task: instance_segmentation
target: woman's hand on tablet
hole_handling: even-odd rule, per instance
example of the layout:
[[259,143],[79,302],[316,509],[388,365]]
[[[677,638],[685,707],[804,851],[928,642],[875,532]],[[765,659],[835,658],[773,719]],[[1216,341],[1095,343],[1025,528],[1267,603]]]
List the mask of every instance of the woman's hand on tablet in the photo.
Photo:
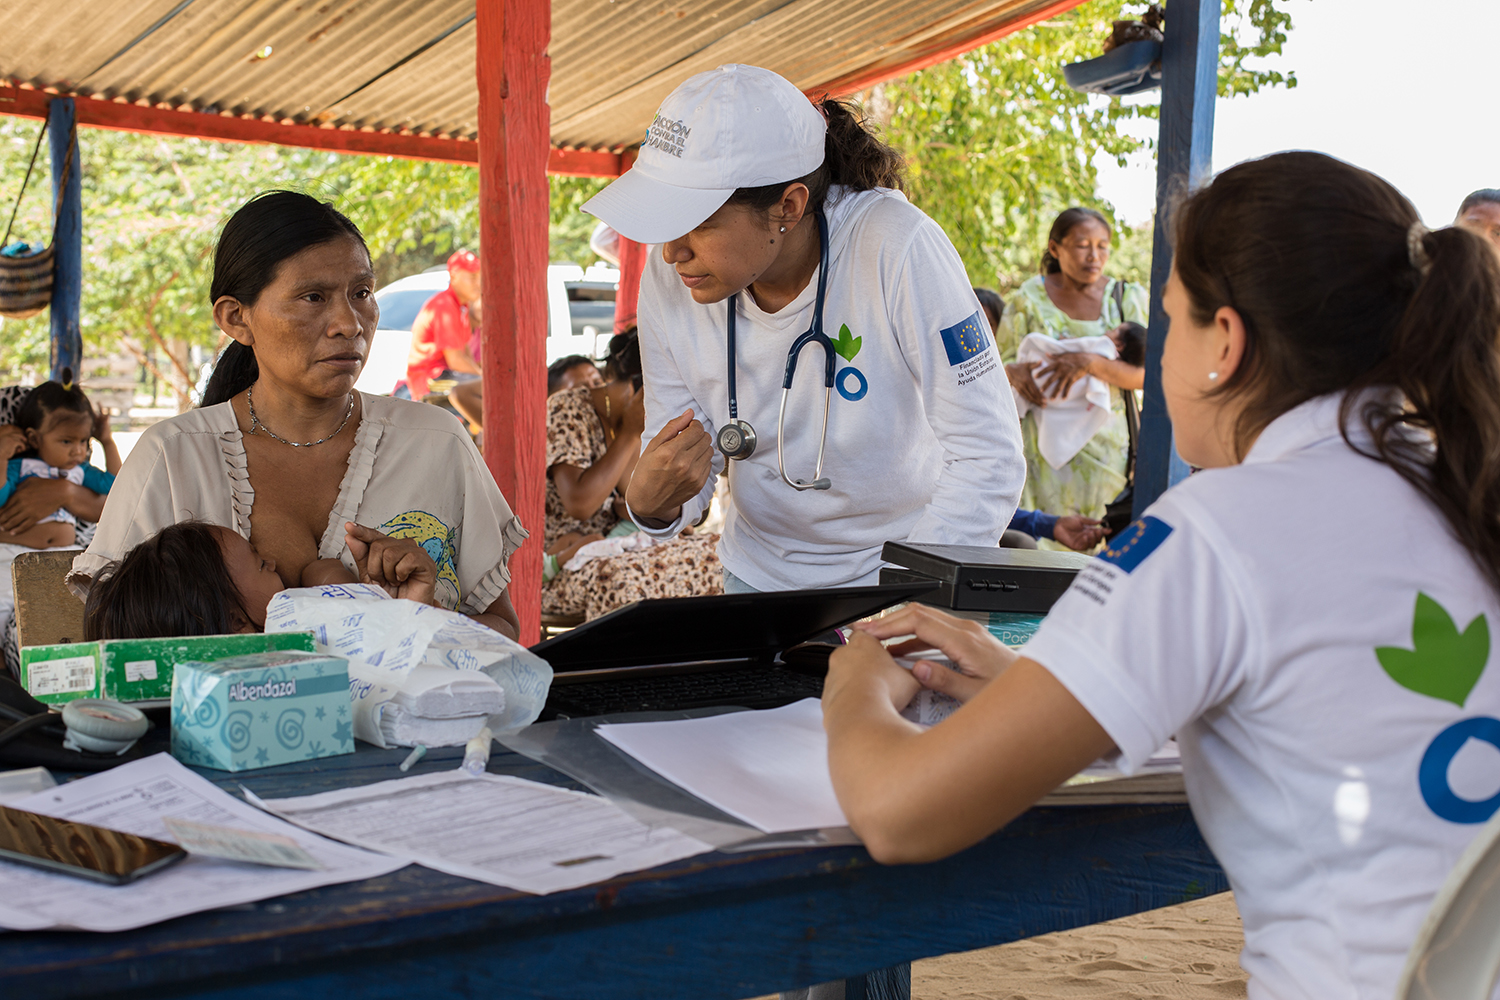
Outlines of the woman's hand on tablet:
[[968,701],[1017,659],[1015,652],[997,640],[978,622],[960,619],[925,605],[911,603],[891,615],[857,624],[853,628],[875,639],[886,639],[909,635],[914,637],[884,650],[894,657],[908,657],[935,650],[942,652],[952,666],[919,657],[911,668],[911,676],[923,687],[949,695],[961,701]]
[[902,668],[876,640],[856,632],[850,638],[849,643],[834,650],[830,657],[828,673],[824,683],[823,702],[825,712],[844,701],[859,701],[872,694],[898,711],[904,708],[922,687],[910,672]]
[[[883,619],[858,624],[850,643],[832,654],[822,702],[832,784],[845,815],[874,858],[883,863],[916,863],[947,856],[988,836],[1092,760],[1108,752],[1113,740],[1047,668],[1004,647],[978,625],[921,605],[911,605]],[[927,730],[903,718],[892,708],[926,674],[928,687],[969,699],[964,707]],[[890,655],[935,648],[963,670],[919,660],[909,675]],[[888,650],[879,646],[878,638],[917,637]]]

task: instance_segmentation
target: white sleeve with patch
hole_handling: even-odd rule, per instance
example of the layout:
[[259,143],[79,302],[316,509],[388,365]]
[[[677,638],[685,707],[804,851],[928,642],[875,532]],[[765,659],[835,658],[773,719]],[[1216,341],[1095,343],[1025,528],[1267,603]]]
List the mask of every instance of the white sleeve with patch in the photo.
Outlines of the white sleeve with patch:
[[[667,319],[662,301],[659,268],[663,266],[659,255],[651,253],[644,270],[637,317],[638,342],[641,354],[646,423],[641,439],[642,452],[669,421],[690,408],[711,438],[715,432],[714,424],[705,407],[688,388],[666,339]],[[719,475],[724,471],[725,459],[715,447],[712,454],[710,473],[698,493],[684,502],[679,518],[659,529],[642,525],[632,510],[630,516],[642,533],[663,539],[675,537],[687,526],[697,522],[711,503]]]
[[1228,698],[1243,681],[1255,642],[1245,589],[1238,583],[1233,561],[1183,512],[1184,505],[1168,501],[1154,505],[1146,516],[1123,533],[1077,577],[1021,653],[1051,672],[1111,736],[1120,752],[1119,766],[1128,775],[1144,764],[1151,754],[1182,728]]
[[895,276],[885,276],[890,291],[888,312],[907,365],[920,388],[925,417],[943,451],[943,465],[927,507],[907,538],[914,542],[995,545],[1016,511],[1026,473],[1020,426],[1006,374],[958,254],[939,226],[925,218],[914,234]]

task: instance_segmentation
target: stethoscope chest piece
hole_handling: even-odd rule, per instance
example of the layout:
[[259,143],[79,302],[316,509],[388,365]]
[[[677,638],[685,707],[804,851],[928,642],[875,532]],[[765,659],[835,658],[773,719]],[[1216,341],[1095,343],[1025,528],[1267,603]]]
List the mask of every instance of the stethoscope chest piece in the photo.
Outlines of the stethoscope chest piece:
[[718,449],[726,458],[734,460],[744,460],[752,456],[755,450],[757,439],[754,429],[747,421],[732,418],[719,428],[716,435],[716,444]]

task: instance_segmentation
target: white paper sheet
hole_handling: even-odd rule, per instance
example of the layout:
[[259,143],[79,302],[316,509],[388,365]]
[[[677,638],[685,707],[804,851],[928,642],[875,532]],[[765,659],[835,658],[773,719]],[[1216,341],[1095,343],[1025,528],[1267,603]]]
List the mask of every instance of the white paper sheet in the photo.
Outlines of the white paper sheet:
[[[1182,773],[1182,763],[1180,749],[1175,739],[1171,739],[1151,755],[1148,759],[1135,773],[1137,775]],[[1118,766],[1118,754],[1110,757],[1100,759],[1087,767],[1074,780],[1082,779],[1095,780],[1119,778],[1125,776]]]
[[95,931],[118,931],[144,926],[179,916],[382,875],[403,867],[408,862],[335,843],[268,815],[231,796],[165,754],[159,754],[6,804],[10,807],[175,842],[162,820],[169,816],[290,837],[324,867],[316,872],[273,868],[193,856],[132,883],[115,887],[0,860],[0,927],[15,929],[65,928]]
[[711,846],[666,827],[651,829],[603,798],[506,776],[441,772],[381,782],[363,787],[256,803],[295,823],[344,841],[398,856],[446,873],[537,894],[561,891],[713,850]]
[[605,725],[596,730],[597,734],[657,773],[701,799],[769,834],[847,826],[847,821],[838,804],[830,779],[820,701],[806,699],[773,710],[738,712],[695,720]]

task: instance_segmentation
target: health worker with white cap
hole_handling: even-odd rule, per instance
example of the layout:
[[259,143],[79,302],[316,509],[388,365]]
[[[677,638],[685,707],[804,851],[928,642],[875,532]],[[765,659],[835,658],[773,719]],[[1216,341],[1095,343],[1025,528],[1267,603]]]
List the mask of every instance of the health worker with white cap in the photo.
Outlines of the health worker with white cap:
[[1026,470],[1016,412],[992,337],[961,260],[941,228],[903,197],[901,155],[868,132],[849,106],[830,99],[816,105],[787,80],[761,67],[728,64],[686,80],[660,106],[633,167],[583,207],[631,240],[658,245],[642,276],[638,315],[647,422],[644,447],[625,496],[633,518],[645,533],[668,538],[700,519],[727,469],[733,497],[720,545],[727,592],[813,588],[876,582],[885,540],[995,546],[1015,510]]

